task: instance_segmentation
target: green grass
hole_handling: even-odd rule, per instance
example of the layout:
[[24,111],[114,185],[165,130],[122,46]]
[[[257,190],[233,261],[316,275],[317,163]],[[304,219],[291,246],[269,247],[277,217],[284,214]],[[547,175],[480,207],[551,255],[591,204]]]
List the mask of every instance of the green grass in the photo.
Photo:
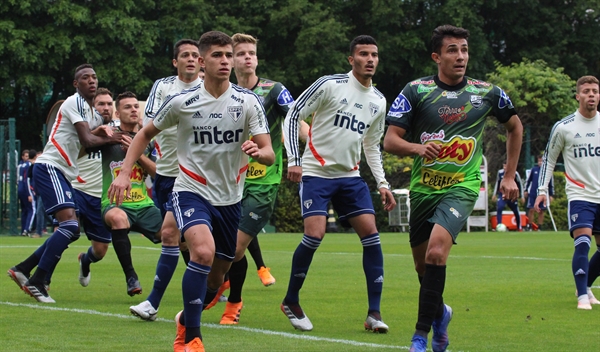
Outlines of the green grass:
[[[325,351],[408,350],[416,319],[418,287],[406,234],[390,233],[381,235],[385,259],[385,280],[381,314],[391,330],[386,336],[365,332],[362,325],[367,311],[365,280],[362,271],[360,242],[355,234],[328,234],[317,252],[301,294],[301,304],[315,326],[312,332],[296,332],[278,307],[286,291],[292,255],[301,238],[300,234],[262,234],[261,241],[264,256],[278,282],[267,289],[261,285],[254,269],[253,261],[249,258],[249,271],[243,295],[244,306],[239,327],[223,327],[218,325],[224,306],[223,302],[203,314],[203,335],[207,351]],[[538,233],[462,233],[452,251],[448,264],[445,300],[455,311],[450,328],[450,351],[590,351],[600,349],[600,337],[597,326],[600,321],[600,306],[591,311],[577,311],[571,267],[572,242],[567,233],[542,232]],[[92,266],[92,279],[89,288],[79,286],[77,255],[89,246],[86,239],[78,240],[64,253],[53,278],[50,294],[58,303],[51,305],[38,303],[18,289],[7,276],[0,280],[0,351],[57,351],[171,351],[175,332],[174,316],[181,308],[181,278],[184,268],[181,261],[160,307],[159,318],[156,322],[144,322],[129,316],[128,306],[142,302],[150,291],[160,248],[137,235],[132,237],[134,262],[145,294],[132,298],[127,296],[124,277],[112,248],[104,260]],[[41,244],[43,240],[18,237],[0,236],[0,269],[5,270],[21,261]]]

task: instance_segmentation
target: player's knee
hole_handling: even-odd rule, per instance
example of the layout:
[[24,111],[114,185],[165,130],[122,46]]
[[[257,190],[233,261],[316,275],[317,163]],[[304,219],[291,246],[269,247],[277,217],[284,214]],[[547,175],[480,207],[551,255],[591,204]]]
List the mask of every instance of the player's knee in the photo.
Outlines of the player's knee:
[[128,218],[126,213],[120,209],[116,208],[112,208],[105,216],[105,222],[110,225],[114,229],[118,229],[129,228],[129,223]]
[[72,242],[78,239],[80,235],[80,229],[79,224],[77,220],[65,220],[67,221],[60,222],[58,227],[57,232],[59,231],[65,236],[69,238]]
[[163,227],[161,230],[161,238],[163,245],[170,246],[175,246],[179,245],[180,234],[178,229],[177,228],[169,227]]

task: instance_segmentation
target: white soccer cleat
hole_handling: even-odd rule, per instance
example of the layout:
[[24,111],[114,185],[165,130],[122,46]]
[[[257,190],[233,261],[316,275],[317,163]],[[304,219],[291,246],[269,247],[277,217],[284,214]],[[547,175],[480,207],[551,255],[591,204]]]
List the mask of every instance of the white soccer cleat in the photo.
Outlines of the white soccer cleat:
[[595,305],[600,305],[600,300],[597,299],[592,292],[590,288],[588,288],[587,291],[588,296],[590,304]]
[[[287,316],[291,323],[294,328],[303,331],[310,331],[314,328],[308,317],[304,314],[302,310],[298,303],[295,307],[289,305],[284,302],[283,301],[280,307],[283,313]],[[296,313],[293,311],[296,310]]]
[[29,279],[26,284],[23,286],[23,290],[38,301],[38,302],[45,303],[56,303],[55,300],[50,297],[44,285],[38,286],[29,284]]
[[592,305],[591,307],[590,301],[587,295],[583,295],[578,298],[578,302],[577,309],[586,310],[592,310]]
[[378,319],[371,315],[368,315],[366,320],[364,324],[365,329],[371,331],[375,333],[387,333],[389,329],[388,325],[383,322],[382,320]]
[[78,255],[79,269],[79,276],[78,278],[81,285],[81,286],[86,287],[88,286],[91,278],[91,272],[88,272],[88,275],[86,276],[83,275],[83,271],[81,261],[81,259],[84,254],[85,253],[81,253]]
[[20,271],[15,267],[11,267],[7,272],[7,275],[18,285],[21,290],[24,290],[24,287],[28,280],[28,278],[24,273]]
[[154,308],[148,300],[146,300],[135,306],[130,306],[130,310],[131,314],[140,318],[147,321],[155,321],[157,317],[158,310]]

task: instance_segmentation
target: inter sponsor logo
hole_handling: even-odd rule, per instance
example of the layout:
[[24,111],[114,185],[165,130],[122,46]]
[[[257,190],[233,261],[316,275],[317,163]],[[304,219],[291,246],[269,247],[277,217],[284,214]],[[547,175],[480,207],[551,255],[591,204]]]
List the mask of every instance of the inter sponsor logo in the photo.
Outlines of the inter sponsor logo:
[[575,158],[596,157],[600,157],[600,146],[594,146],[591,144],[584,145],[586,144],[582,145],[574,145],[573,148],[573,155]]
[[195,127],[193,132],[194,136],[194,143],[199,144],[225,144],[236,143],[240,142],[241,137],[243,133],[243,129],[231,130],[219,130],[218,126],[202,126],[200,127]]
[[362,135],[365,129],[367,129],[371,126],[357,119],[355,115],[345,112],[339,110],[335,117],[334,122],[334,126],[335,126],[347,129]]

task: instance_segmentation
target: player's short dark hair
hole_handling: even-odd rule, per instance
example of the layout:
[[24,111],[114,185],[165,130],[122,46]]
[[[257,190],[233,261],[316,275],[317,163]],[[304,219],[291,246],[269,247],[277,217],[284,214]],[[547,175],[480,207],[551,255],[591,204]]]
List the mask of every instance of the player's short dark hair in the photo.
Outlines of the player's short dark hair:
[[29,155],[29,159],[34,159],[37,155],[37,151],[34,149],[29,149],[28,151]]
[[578,79],[576,85],[576,92],[579,93],[580,87],[584,84],[596,84],[600,85],[599,82],[599,81],[595,76],[587,75],[588,76],[583,76]]
[[210,31],[205,33],[200,37],[199,42],[199,50],[202,56],[212,45],[222,46],[231,45],[233,48],[233,41],[230,36],[222,32],[218,31]]
[[108,95],[112,98],[113,98],[113,94],[112,93],[109,89],[102,87],[99,88],[98,87],[94,95],[94,101],[96,97],[103,95]]
[[466,39],[467,41],[470,34],[469,31],[463,28],[450,25],[442,25],[435,28],[432,35],[431,40],[431,44],[432,52],[436,53],[441,54],[441,50],[443,43],[443,39],[446,37]]
[[376,40],[372,37],[368,35],[359,35],[352,40],[349,47],[350,51],[350,56],[354,55],[354,51],[357,45],[362,44],[372,45],[376,45],[377,47],[377,43]]
[[173,51],[173,59],[177,59],[180,52],[180,47],[183,45],[187,44],[199,47],[198,41],[191,39],[181,39],[175,43]]
[[123,99],[130,98],[136,98],[137,100],[137,96],[132,92],[130,91],[126,91],[124,92],[119,94],[116,99],[115,102],[115,108],[117,108],[118,109],[120,101]]
[[93,66],[90,64],[86,64],[88,63],[84,64],[83,64],[76,67],[75,69],[74,76],[76,80],[78,73],[78,72],[84,69],[88,68],[93,69]]

